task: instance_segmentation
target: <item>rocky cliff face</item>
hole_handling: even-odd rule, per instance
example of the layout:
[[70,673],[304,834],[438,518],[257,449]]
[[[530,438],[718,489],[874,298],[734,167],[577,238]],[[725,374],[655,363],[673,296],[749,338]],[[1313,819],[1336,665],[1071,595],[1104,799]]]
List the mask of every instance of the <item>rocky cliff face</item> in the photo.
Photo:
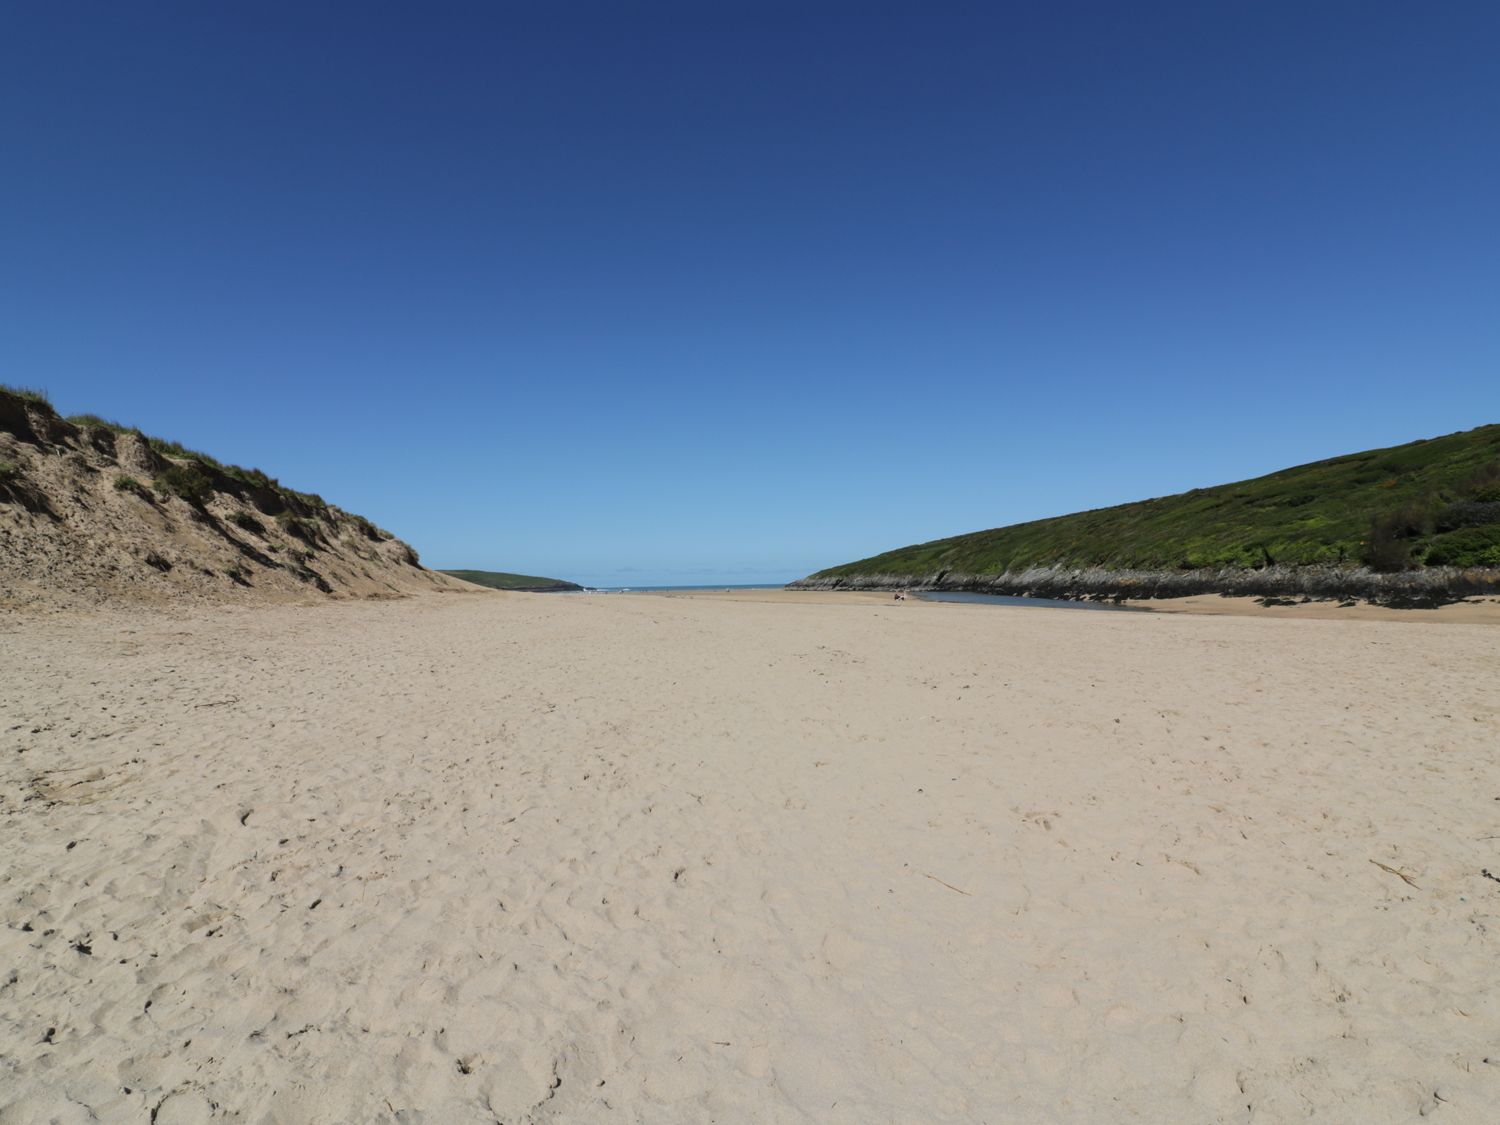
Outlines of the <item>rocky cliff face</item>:
[[362,518],[281,485],[263,474],[223,466],[197,455],[174,456],[139,433],[106,424],[76,424],[60,417],[45,402],[0,389],[0,604],[86,604],[117,598],[285,599],[400,595],[423,590],[463,588],[457,581],[421,568],[415,550]]
[[1272,566],[1253,569],[1238,568],[1165,571],[1092,568],[1035,567],[996,575],[976,575],[944,570],[929,574],[865,574],[805,578],[790,584],[789,589],[944,590],[1053,598],[1132,599],[1164,598],[1213,593],[1235,596],[1275,597],[1292,595],[1344,599],[1364,599],[1390,605],[1430,605],[1476,595],[1500,595],[1500,569],[1434,567],[1391,573],[1377,572],[1364,567]]

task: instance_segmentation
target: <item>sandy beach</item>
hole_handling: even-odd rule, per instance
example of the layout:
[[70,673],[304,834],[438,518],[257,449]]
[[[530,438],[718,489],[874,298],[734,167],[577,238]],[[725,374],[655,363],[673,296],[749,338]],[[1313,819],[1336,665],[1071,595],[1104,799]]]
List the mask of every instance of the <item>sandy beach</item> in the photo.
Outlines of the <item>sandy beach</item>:
[[0,1122],[972,1122],[1492,1121],[1500,1098],[1500,632],[1486,624],[1128,613],[889,602],[884,596],[597,597],[434,594],[374,603],[14,613],[0,619]]
[[1124,603],[1134,608],[1159,612],[1210,615],[1254,616],[1275,619],[1461,624],[1500,624],[1500,599],[1477,597],[1431,607],[1399,608],[1367,602],[1339,602],[1331,600],[1296,600],[1294,604],[1268,604],[1257,598],[1211,595],[1195,595],[1186,597],[1165,599],[1131,600]]

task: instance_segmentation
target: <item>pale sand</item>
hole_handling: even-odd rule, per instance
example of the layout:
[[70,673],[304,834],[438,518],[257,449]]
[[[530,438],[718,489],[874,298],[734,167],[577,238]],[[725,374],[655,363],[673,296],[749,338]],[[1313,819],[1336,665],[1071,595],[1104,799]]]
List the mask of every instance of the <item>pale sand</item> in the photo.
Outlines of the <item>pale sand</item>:
[[1500,886],[1480,873],[1500,870],[1500,647],[1493,627],[893,604],[883,600],[492,596],[300,607],[8,617],[0,621],[0,1107],[1,1121],[520,1122],[1160,1122],[1407,1121],[1492,1122],[1500,1102]]
[[1255,598],[1211,595],[1195,595],[1181,598],[1132,600],[1125,603],[1133,607],[1156,611],[1208,615],[1246,615],[1287,618],[1335,620],[1376,620],[1410,622],[1480,624],[1500,624],[1500,598],[1473,598],[1432,608],[1399,609],[1362,602],[1350,605],[1328,600],[1313,601],[1291,605],[1263,605]]

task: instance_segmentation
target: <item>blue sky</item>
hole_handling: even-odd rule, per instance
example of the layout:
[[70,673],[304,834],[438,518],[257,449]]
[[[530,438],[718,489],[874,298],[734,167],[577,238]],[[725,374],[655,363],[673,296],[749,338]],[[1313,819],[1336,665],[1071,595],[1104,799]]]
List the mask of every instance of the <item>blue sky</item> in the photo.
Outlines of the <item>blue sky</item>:
[[94,411],[270,473],[386,525],[417,546],[429,565],[510,569],[604,583],[778,581],[911,542],[1246,477],[1317,458],[1500,421],[1500,4],[1484,3],[713,3],[30,4],[0,15],[0,380],[44,387],[63,411]]

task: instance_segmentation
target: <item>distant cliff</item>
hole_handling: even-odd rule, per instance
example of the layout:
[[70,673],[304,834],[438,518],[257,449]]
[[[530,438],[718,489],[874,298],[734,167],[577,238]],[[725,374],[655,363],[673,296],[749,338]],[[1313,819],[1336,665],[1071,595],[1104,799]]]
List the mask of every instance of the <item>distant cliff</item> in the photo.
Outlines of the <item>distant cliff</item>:
[[122,597],[240,599],[265,597],[390,596],[425,590],[463,588],[453,580],[422,568],[414,549],[364,518],[344,511],[318,496],[288,488],[261,471],[222,464],[210,456],[91,415],[60,417],[41,394],[0,387],[0,604],[94,602]]
[[1236,483],[913,545],[825,570],[791,584],[796,589],[940,589],[1054,597],[1145,598],[1207,593],[1363,598],[1394,603],[1428,603],[1477,594],[1500,594],[1500,425],[1339,457]]
[[543,593],[566,592],[578,592],[584,590],[583,586],[565,580],[500,572],[474,570],[445,570],[440,572],[460,580],[493,589],[517,592]]

